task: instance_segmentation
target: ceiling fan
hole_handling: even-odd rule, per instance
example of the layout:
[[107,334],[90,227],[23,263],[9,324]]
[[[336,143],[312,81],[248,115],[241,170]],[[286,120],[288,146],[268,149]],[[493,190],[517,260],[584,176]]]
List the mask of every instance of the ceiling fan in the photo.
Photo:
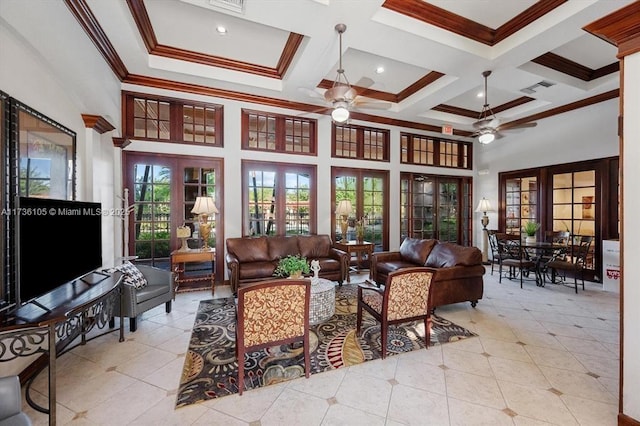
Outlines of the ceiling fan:
[[[350,116],[350,111],[357,108],[376,109],[388,109],[392,106],[390,102],[377,101],[369,100],[363,96],[359,95],[356,88],[362,87],[366,88],[370,86],[374,83],[371,79],[364,77],[355,84],[355,87],[351,85],[345,73],[342,63],[342,35],[346,30],[346,25],[341,23],[334,26],[339,35],[339,62],[336,76],[333,83],[332,87],[325,91],[323,97],[329,104],[332,109],[331,116],[334,121],[340,123],[346,122]],[[318,96],[317,92],[309,91],[312,96]]]
[[502,125],[500,119],[496,117],[487,100],[487,78],[491,75],[491,71],[484,71],[482,74],[484,78],[484,104],[477,121],[472,124],[475,129],[477,129],[475,133],[472,134],[472,138],[478,136],[478,141],[482,144],[486,144],[491,143],[494,139],[503,137],[501,132],[533,127],[537,126],[537,122],[530,122],[511,125],[507,123]]

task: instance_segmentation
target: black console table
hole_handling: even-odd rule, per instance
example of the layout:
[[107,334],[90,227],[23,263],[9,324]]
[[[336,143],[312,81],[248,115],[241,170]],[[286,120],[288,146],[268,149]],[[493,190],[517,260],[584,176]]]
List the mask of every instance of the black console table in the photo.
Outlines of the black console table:
[[[28,403],[35,409],[49,415],[49,425],[56,425],[56,358],[76,346],[85,344],[89,340],[86,335],[93,329],[107,329],[102,333],[95,335],[92,339],[113,331],[107,328],[117,305],[121,303],[120,285],[122,276],[119,272],[108,274],[94,272],[95,277],[84,280],[78,279],[65,284],[38,298],[35,303],[29,303],[10,313],[0,316],[0,362],[7,362],[17,358],[40,354],[40,357],[25,369],[26,375],[20,379],[28,380],[26,396]],[[33,402],[29,394],[30,385],[39,372],[46,366],[50,367],[48,373],[49,394],[48,409],[42,408]],[[124,342],[124,331],[122,318],[120,317],[119,340]]]

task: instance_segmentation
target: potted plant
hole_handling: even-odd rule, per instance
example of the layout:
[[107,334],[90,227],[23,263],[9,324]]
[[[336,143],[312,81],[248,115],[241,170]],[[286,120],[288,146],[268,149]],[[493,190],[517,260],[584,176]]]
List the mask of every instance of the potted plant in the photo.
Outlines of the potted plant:
[[310,273],[309,264],[306,258],[299,255],[289,255],[284,258],[280,259],[277,267],[275,270],[273,275],[281,277],[301,278],[303,273],[306,274]]
[[537,232],[540,227],[540,224],[533,222],[528,221],[524,224],[522,228],[523,232],[525,232],[527,236],[526,241],[529,242],[535,242],[535,236]]

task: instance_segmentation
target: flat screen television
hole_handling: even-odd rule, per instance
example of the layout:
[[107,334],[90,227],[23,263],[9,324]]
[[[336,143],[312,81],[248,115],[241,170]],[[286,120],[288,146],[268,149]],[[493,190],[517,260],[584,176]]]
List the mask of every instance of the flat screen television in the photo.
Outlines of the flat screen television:
[[64,284],[81,278],[102,266],[102,219],[100,203],[26,197],[20,197],[18,211],[17,241],[19,245],[17,249],[19,278],[18,283],[18,292],[20,304],[25,304]]

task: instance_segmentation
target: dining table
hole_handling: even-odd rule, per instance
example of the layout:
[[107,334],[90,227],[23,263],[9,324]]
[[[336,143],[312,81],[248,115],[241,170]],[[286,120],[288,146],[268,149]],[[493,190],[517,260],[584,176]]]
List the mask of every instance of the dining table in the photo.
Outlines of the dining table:
[[532,260],[535,264],[536,286],[545,287],[546,279],[545,275],[548,263],[553,260],[557,259],[564,255],[567,251],[568,247],[566,244],[541,241],[528,242],[526,240],[521,242],[521,247],[527,254],[530,260]]

